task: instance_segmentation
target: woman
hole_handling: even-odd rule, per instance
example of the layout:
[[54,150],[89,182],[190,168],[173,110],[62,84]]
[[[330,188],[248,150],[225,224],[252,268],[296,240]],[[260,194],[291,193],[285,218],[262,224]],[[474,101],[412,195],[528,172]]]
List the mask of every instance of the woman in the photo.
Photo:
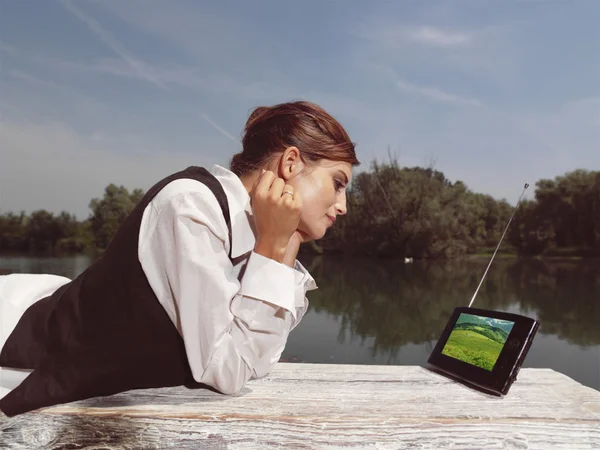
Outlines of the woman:
[[12,274],[0,278],[0,302],[2,317],[0,333],[0,410],[10,416],[46,406],[141,388],[202,384],[225,394],[239,393],[248,379],[266,376],[282,355],[289,332],[299,323],[307,308],[306,292],[316,288],[314,280],[296,259],[300,243],[322,238],[339,216],[346,213],[345,189],[358,162],[353,144],[342,126],[318,105],[300,101],[254,109],[246,124],[242,151],[232,158],[230,170],[215,165],[211,172],[194,166],[169,176],[153,186],[123,223],[103,255],[74,280],[51,275]]

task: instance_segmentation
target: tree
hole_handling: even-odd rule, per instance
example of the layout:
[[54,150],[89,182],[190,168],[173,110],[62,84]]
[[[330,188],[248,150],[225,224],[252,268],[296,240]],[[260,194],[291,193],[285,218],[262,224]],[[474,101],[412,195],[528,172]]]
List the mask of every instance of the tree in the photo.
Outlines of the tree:
[[131,194],[125,187],[111,184],[105,188],[104,197],[101,199],[92,199],[89,205],[92,211],[90,219],[90,225],[94,238],[95,246],[100,249],[105,249],[116,233],[121,224],[125,219],[133,210],[144,194],[142,190],[138,189],[134,189]]
[[458,256],[475,251],[484,244],[490,229],[495,231],[500,218],[493,216],[501,212],[504,216],[504,208],[495,206],[493,198],[473,193],[460,181],[453,183],[441,172],[430,167],[426,168],[419,167],[401,168],[396,160],[391,159],[389,163],[381,164],[375,161],[370,172],[359,174],[349,188],[347,200],[351,214],[340,221],[340,226],[336,225],[327,241],[328,246],[352,252],[381,255],[432,259]]
[[18,216],[10,212],[0,216],[0,250],[17,251],[25,251],[28,249],[27,230],[29,219],[23,211]]
[[527,254],[541,254],[547,251],[564,248],[573,249],[579,254],[588,251],[593,253],[600,251],[600,172],[596,172],[584,170],[576,170],[557,177],[553,180],[547,179],[541,179],[536,184],[535,201],[527,203],[520,214],[515,218],[518,223],[517,230],[513,230],[510,240],[516,246],[520,253]]
[[[441,172],[431,167],[402,167],[391,155],[388,163],[372,162],[371,170],[357,174],[347,191],[348,215],[341,218],[321,241],[302,248],[303,252],[323,253],[334,252],[372,256],[411,257],[417,259],[436,259],[457,257],[496,247],[514,207],[504,200],[498,201],[489,195],[473,192],[461,181],[452,182]],[[600,171],[576,170],[553,179],[541,179],[536,184],[535,199],[521,203],[504,241],[521,255],[565,254],[570,255],[600,255]],[[144,196],[144,192],[137,188],[130,193],[126,188],[110,184],[105,189],[103,198],[90,201],[91,215],[86,221],[78,222],[75,217],[64,212],[57,216],[41,209],[29,215],[0,214],[0,251],[58,251],[79,252],[89,249],[105,249],[125,219]]]
[[28,246],[30,250],[46,252],[52,249],[55,243],[62,237],[62,231],[53,214],[44,210],[39,210],[32,213],[29,220],[27,237],[28,239]]

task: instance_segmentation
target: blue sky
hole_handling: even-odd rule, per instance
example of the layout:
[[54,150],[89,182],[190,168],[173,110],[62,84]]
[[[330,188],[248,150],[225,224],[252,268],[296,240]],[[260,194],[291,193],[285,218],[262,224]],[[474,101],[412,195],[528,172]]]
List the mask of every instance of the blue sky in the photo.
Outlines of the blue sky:
[[81,219],[88,216],[90,198],[100,197],[109,182],[146,189],[166,175],[189,165],[227,165],[231,155],[240,149],[239,137],[251,108],[302,98],[322,105],[342,122],[355,142],[362,169],[368,169],[373,158],[386,160],[389,148],[405,166],[433,164],[453,181],[461,179],[473,190],[516,202],[525,181],[532,184],[541,178],[551,178],[577,168],[600,169],[600,0],[405,1],[229,1],[209,2],[177,0],[0,0],[0,212],[42,209],[73,212]]

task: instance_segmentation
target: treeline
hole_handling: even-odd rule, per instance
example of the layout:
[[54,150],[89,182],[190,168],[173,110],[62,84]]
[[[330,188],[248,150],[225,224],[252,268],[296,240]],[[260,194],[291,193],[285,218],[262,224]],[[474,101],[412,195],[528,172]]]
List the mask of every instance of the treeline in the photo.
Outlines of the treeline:
[[[497,200],[489,195],[472,192],[462,181],[450,182],[441,171],[420,167],[402,167],[392,158],[389,163],[373,162],[371,170],[357,174],[347,193],[349,214],[338,221],[325,238],[312,245],[303,247],[303,252],[354,254],[358,255],[408,257],[416,259],[442,259],[492,251],[497,244],[514,208],[506,200]],[[558,255],[600,256],[600,171],[575,170],[553,180],[542,179],[536,183],[534,200],[522,202],[503,243],[502,251],[528,255]],[[105,188],[103,197],[92,199],[89,205],[91,212],[87,220],[79,221],[66,211],[56,215],[44,210],[34,211],[30,215],[9,213],[0,215],[0,252],[85,252],[105,249],[121,223],[145,193],[137,188],[130,193],[125,187],[111,184]]]
[[29,216],[22,212],[18,215],[11,213],[0,215],[0,251],[9,252],[56,253],[73,253],[94,252],[105,249],[120,225],[143,196],[144,192],[138,188],[130,192],[124,187],[110,184],[105,189],[104,195],[102,199],[95,198],[90,201],[91,214],[86,220],[78,221],[74,215],[64,212],[56,215],[44,210],[33,211]]
[[[497,200],[489,195],[471,192],[462,181],[450,182],[441,171],[423,167],[401,168],[394,159],[385,164],[373,163],[372,170],[357,175],[348,191],[348,207],[351,212],[333,227],[329,236],[318,243],[322,250],[367,255],[407,257],[418,259],[442,259],[489,251],[495,248],[515,206],[504,200]],[[600,256],[600,171],[576,170],[550,180],[543,179],[536,182],[534,200],[522,201],[503,242],[503,251],[513,251],[521,255],[559,255]]]

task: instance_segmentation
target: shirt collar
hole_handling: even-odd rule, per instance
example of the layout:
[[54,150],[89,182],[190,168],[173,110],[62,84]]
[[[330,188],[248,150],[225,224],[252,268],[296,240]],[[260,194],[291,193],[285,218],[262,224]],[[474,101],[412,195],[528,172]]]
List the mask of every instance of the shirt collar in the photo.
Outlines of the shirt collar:
[[232,242],[231,257],[236,258],[253,250],[256,242],[256,236],[253,227],[254,223],[249,194],[238,176],[229,170],[219,165],[214,165],[210,171],[222,185],[228,201],[230,213],[232,232]]

